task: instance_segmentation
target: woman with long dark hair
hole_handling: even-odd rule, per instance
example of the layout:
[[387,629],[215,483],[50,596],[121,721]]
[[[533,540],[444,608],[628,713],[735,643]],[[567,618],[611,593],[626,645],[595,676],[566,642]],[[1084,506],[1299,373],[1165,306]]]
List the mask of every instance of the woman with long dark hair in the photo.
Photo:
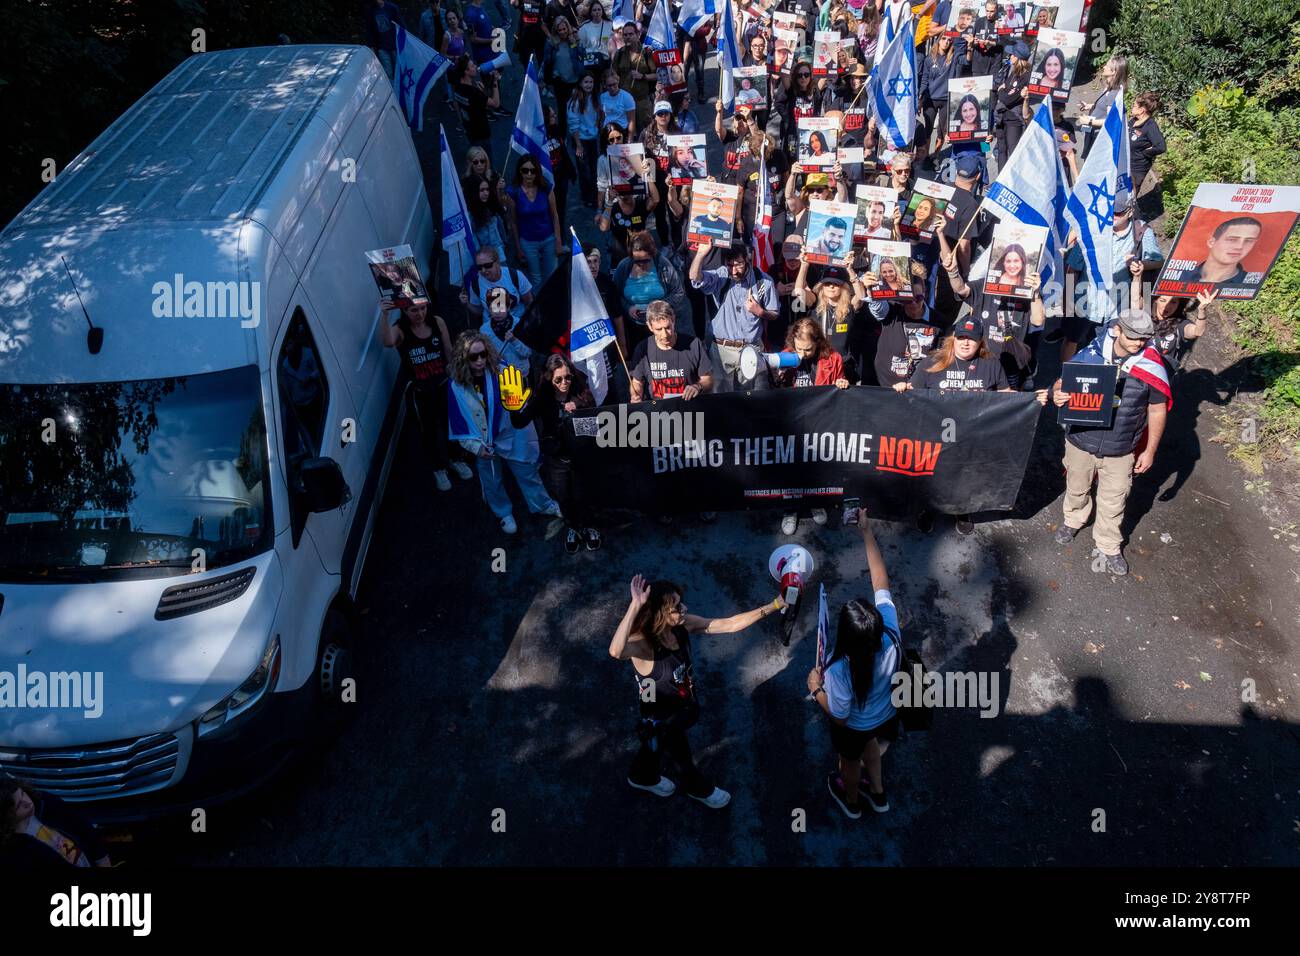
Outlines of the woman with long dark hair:
[[570,140],[577,162],[578,178],[584,204],[593,208],[597,206],[596,185],[596,172],[599,153],[600,113],[595,94],[595,78],[588,72],[581,78],[567,104],[567,121]]
[[1038,85],[1054,90],[1060,89],[1064,81],[1065,63],[1065,54],[1058,48],[1052,48],[1045,55],[1041,64],[1042,76]]
[[998,284],[1016,286],[1023,285],[1026,281],[1026,269],[1028,256],[1023,246],[1017,243],[1011,243],[1006,246],[993,271],[999,275]]
[[484,176],[473,174],[462,178],[462,191],[478,248],[491,247],[496,249],[500,260],[506,261],[505,238],[500,218],[504,211],[490,181]]
[[828,774],[827,785],[834,800],[849,818],[860,818],[859,787],[864,768],[867,779],[867,802],[877,814],[890,810],[883,782],[882,758],[890,743],[897,739],[899,722],[891,697],[893,675],[898,669],[902,654],[898,616],[890,593],[888,574],[865,508],[858,510],[857,525],[863,537],[874,598],[851,600],[839,611],[834,650],[822,669],[815,667],[808,674],[807,684],[810,693],[829,717],[831,741],[838,757],[838,770]]
[[[547,357],[538,380],[533,386],[524,405],[520,409],[510,412],[511,423],[519,430],[532,423],[536,426],[542,454],[540,473],[547,490],[559,505],[566,523],[565,548],[569,554],[576,553],[584,544],[589,551],[600,549],[601,535],[590,523],[589,512],[581,499],[573,463],[572,430],[566,427],[566,422],[578,409],[594,407],[595,402],[585,377],[565,355],[556,353]],[[575,260],[574,268],[587,267]]]
[[611,641],[609,652],[614,659],[633,663],[641,714],[637,732],[641,745],[628,774],[629,785],[664,798],[675,792],[677,786],[661,773],[663,755],[668,754],[678,766],[688,796],[716,810],[729,804],[731,794],[712,784],[695,765],[686,732],[698,719],[700,711],[693,671],[691,635],[737,634],[767,616],[779,612],[784,604],[780,597],[753,610],[725,618],[707,618],[689,614],[682,598],[685,588],[663,579],[650,584],[639,573],[631,580],[631,601]]

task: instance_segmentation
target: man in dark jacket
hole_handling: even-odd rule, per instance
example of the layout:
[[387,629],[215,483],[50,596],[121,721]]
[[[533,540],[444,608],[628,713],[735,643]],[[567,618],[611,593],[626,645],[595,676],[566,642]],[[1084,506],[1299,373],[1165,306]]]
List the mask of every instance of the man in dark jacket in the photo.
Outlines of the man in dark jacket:
[[[1055,533],[1056,543],[1068,545],[1093,515],[1092,483],[1097,480],[1096,509],[1093,533],[1096,550],[1105,562],[1094,562],[1094,570],[1125,576],[1129,568],[1121,552],[1123,540],[1121,526],[1133,476],[1150,470],[1163,432],[1172,396],[1166,366],[1150,342],[1155,330],[1151,316],[1144,311],[1126,310],[1074,359],[1087,364],[1119,365],[1113,415],[1108,426],[1067,425],[1064,462],[1067,475],[1063,522]],[[1058,379],[1053,388],[1053,402],[1060,407],[1069,400]],[[1046,402],[1046,390],[1039,393],[1040,401]]]

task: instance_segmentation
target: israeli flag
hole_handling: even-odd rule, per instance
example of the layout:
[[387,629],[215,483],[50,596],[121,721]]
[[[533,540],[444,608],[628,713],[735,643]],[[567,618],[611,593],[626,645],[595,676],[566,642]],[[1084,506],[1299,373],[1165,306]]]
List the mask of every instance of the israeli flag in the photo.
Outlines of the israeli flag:
[[452,285],[463,285],[465,275],[473,266],[477,252],[477,246],[460,183],[460,179],[450,150],[444,127],[440,127],[440,160],[442,207],[441,242],[449,257],[449,274]]
[[1066,209],[1069,196],[1052,117],[1051,97],[1041,102],[1009,160],[987,192],[981,206],[1000,220],[1008,217],[1025,224],[1048,227],[1048,235],[1040,273],[1044,304],[1053,304],[1060,293],[1063,274],[1061,255],[1069,230]]
[[657,0],[644,40],[645,45],[656,50],[664,51],[676,49],[672,18],[670,14],[666,0]]
[[423,113],[425,102],[435,83],[451,65],[451,61],[409,33],[399,24],[394,24],[396,31],[396,86],[400,105],[409,124],[417,131],[423,131]]
[[613,17],[613,23],[616,28],[620,28],[627,22],[635,22],[635,0],[614,0]]
[[896,150],[907,150],[915,137],[918,101],[916,64],[909,7],[907,15],[873,68],[868,83],[869,104],[879,128],[887,134],[892,148]]
[[570,267],[571,313],[569,340],[570,359],[576,364],[582,364],[597,405],[602,404],[609,389],[603,352],[607,346],[616,341],[612,323],[596,285],[575,232],[571,227],[572,247],[572,259]]
[[1121,189],[1120,163],[1128,140],[1123,107],[1123,92],[1121,88],[1107,113],[1103,129],[1098,133],[1067,202],[1066,216],[1077,232],[1092,289],[1109,292],[1114,285],[1113,260],[1114,232],[1114,212]]
[[683,0],[678,16],[678,22],[683,31],[689,36],[693,36],[699,30],[706,25],[715,13],[711,0]]
[[741,55],[737,41],[731,3],[727,1],[724,5],[721,33],[718,39],[719,72],[720,76],[719,99],[723,105],[724,113],[733,113],[735,95],[733,70],[741,67]]
[[537,161],[549,186],[553,188],[555,180],[549,152],[546,148],[547,137],[535,59],[530,59],[528,65],[511,139],[511,149],[524,156],[530,156]]

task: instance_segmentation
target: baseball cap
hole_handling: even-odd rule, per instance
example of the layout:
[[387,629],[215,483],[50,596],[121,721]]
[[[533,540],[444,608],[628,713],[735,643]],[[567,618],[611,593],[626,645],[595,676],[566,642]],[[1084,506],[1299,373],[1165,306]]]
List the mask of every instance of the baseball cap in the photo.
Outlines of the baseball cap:
[[1149,313],[1143,310],[1130,310],[1121,311],[1118,318],[1119,328],[1127,335],[1137,338],[1148,338],[1153,335],[1155,331],[1153,321]]
[[809,190],[814,190],[827,188],[830,185],[829,178],[826,173],[814,173],[806,176],[804,189]]
[[1023,60],[1028,60],[1030,55],[1028,46],[1022,41],[1016,41],[1010,48],[1009,53]]
[[849,285],[845,270],[839,267],[829,267],[824,270],[819,280],[819,284],[827,282],[835,282],[845,286]]
[[978,341],[984,337],[984,326],[980,320],[972,316],[968,317],[959,321],[953,328],[953,337],[970,339]]
[[654,111],[656,114],[663,113],[672,113],[673,109],[671,103],[665,100],[655,102]]
[[958,176],[969,179],[977,178],[980,174],[981,166],[980,158],[972,153],[963,153],[956,160],[956,172]]

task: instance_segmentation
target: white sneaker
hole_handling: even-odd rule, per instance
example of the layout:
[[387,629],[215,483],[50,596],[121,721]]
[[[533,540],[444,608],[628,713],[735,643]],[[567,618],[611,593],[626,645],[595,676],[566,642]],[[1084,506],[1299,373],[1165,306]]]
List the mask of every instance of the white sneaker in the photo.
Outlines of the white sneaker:
[[633,787],[656,795],[662,797],[667,797],[671,795],[675,792],[676,788],[675,784],[668,778],[661,776],[658,782],[654,785],[644,785],[636,783],[629,778],[627,782]]
[[789,535],[793,535],[796,530],[798,522],[797,514],[791,513],[783,516],[781,523],[781,529],[784,534]]
[[437,489],[442,492],[450,491],[452,486],[449,478],[445,470],[436,470],[434,473],[435,482]]
[[501,528],[505,534],[515,534],[517,531],[517,525],[512,515],[508,515],[500,519]]
[[730,802],[731,796],[728,792],[715,786],[712,792],[706,797],[697,797],[692,794],[690,796],[699,802],[710,808],[717,809],[724,807]]
[[828,518],[826,510],[821,508],[812,508],[812,518],[817,525],[822,526],[826,525]]
[[474,473],[470,467],[465,463],[461,461],[455,461],[450,464],[452,469],[461,479],[468,480],[472,478]]

